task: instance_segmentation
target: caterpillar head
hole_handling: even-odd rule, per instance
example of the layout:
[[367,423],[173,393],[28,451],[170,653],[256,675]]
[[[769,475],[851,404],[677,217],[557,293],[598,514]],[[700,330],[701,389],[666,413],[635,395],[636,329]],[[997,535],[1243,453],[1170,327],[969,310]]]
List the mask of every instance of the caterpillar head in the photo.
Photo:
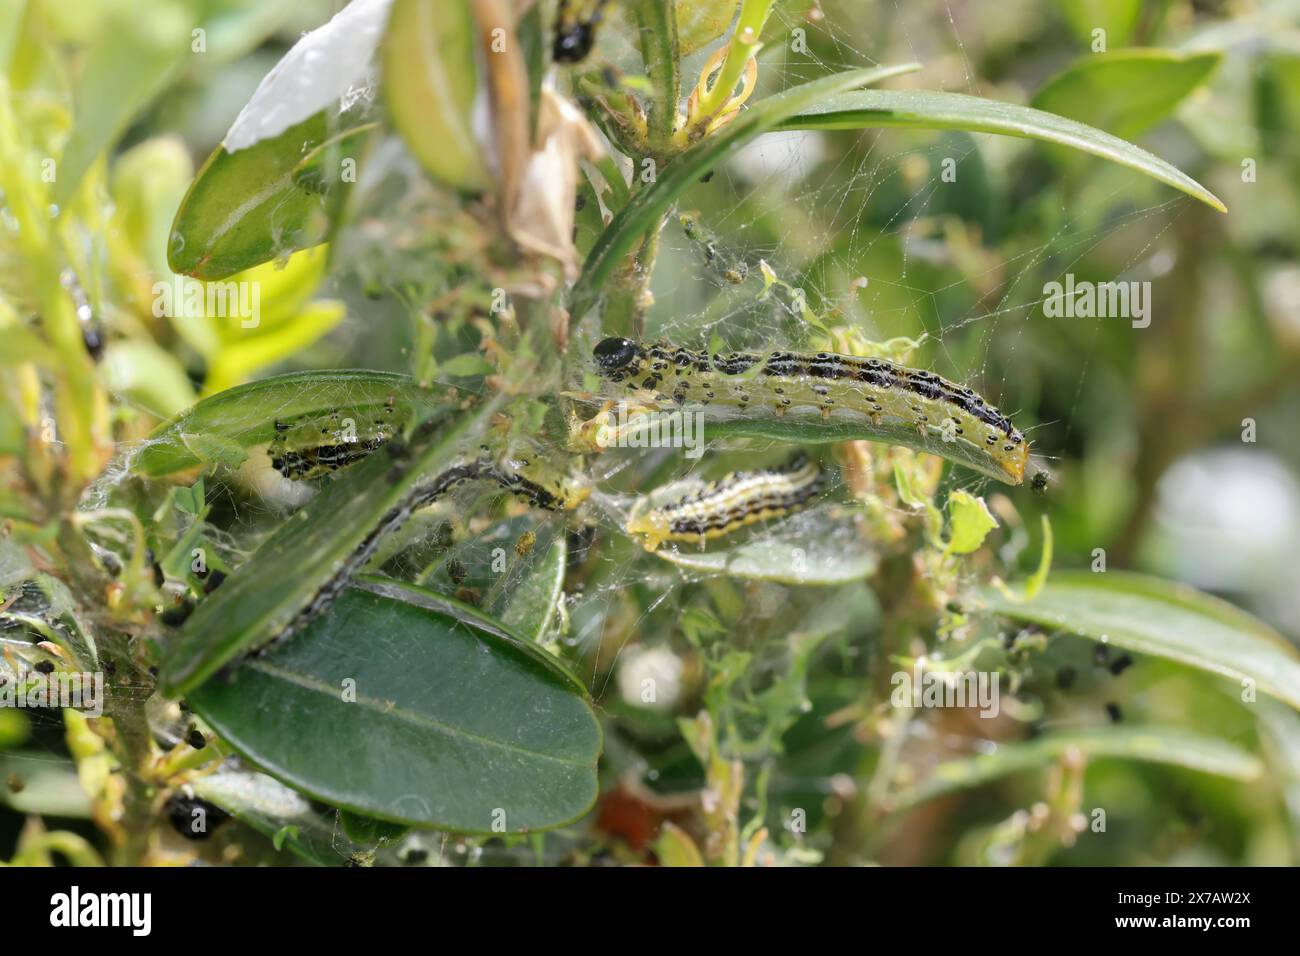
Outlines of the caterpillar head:
[[646,508],[637,508],[629,517],[624,528],[629,534],[641,539],[642,546],[648,551],[655,552],[660,544],[671,536],[668,518],[660,511]]
[[1027,468],[1030,464],[1030,442],[1024,438],[1023,433],[1016,429],[1011,429],[1009,436],[1012,451],[1000,453],[999,464],[1005,474],[1009,483],[1017,485],[1022,483],[1025,477]]
[[611,337],[603,340],[594,347],[593,354],[599,373],[604,377],[618,381],[634,371],[637,366],[641,351],[636,342],[625,338]]

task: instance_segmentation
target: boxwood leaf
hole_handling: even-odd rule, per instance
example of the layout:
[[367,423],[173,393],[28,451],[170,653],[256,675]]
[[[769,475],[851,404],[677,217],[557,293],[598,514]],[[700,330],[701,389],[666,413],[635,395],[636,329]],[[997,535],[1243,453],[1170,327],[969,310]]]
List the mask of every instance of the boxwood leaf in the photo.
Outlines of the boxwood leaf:
[[733,437],[763,438],[790,444],[820,444],[854,440],[866,440],[898,445],[929,453],[963,465],[989,477],[1011,484],[1018,484],[1019,480],[995,464],[985,450],[965,439],[949,440],[936,430],[918,431],[916,427],[900,420],[889,419],[873,422],[865,418],[860,420],[824,419],[818,414],[802,414],[802,409],[777,419],[762,411],[754,412],[752,417],[715,405],[702,407],[704,438],[706,442]]
[[[461,587],[479,592],[483,609],[531,640],[540,640],[553,618],[562,595],[567,549],[563,525],[526,514],[502,521],[440,553],[418,582],[446,594],[456,594]],[[531,543],[526,550],[523,546],[530,534]]]
[[320,191],[319,185],[301,174],[303,168],[310,168],[320,146],[328,141],[353,142],[352,132],[366,125],[364,118],[350,114],[338,117],[321,112],[278,134],[232,154],[225,145],[218,146],[197,174],[175,215],[168,250],[168,263],[174,272],[214,281],[324,241],[329,231],[330,217],[346,184],[335,190]]
[[564,825],[586,813],[597,795],[596,763],[601,747],[601,728],[579,683],[553,659],[502,624],[440,596],[409,585],[370,579],[347,591],[301,634],[268,654],[244,661],[227,680],[210,681],[189,697],[193,706],[234,749],[280,780],[319,799],[378,820],[473,833],[520,832]]
[[1033,600],[1019,601],[997,589],[988,587],[979,593],[985,608],[1012,619],[1074,633],[1142,653],[1162,657],[1238,680],[1253,682],[1260,690],[1300,709],[1300,653],[1267,625],[1227,603],[1186,586],[1146,576],[1113,571],[1104,573],[1055,572]]
[[1028,107],[956,93],[912,90],[904,91],[860,90],[831,95],[779,123],[781,129],[853,129],[891,127],[922,129],[954,129],[1036,139],[1077,149],[1137,170],[1171,186],[1222,212],[1227,211],[1223,203],[1203,186],[1167,162],[1118,137],[1070,119]]

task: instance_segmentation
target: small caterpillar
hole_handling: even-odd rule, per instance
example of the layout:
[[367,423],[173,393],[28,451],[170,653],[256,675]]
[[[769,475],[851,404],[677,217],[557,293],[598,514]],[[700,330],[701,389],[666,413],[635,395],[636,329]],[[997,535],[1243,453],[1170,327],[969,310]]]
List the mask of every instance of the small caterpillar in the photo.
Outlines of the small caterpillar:
[[834,354],[791,352],[713,354],[660,343],[644,344],[621,338],[607,338],[594,347],[596,370],[605,381],[621,386],[624,396],[648,390],[658,402],[710,407],[723,416],[754,418],[772,411],[777,417],[818,411],[825,422],[834,415],[865,422],[881,440],[910,446],[970,465],[983,473],[1013,485],[1022,483],[1029,457],[1029,442],[1004,414],[967,387],[957,385],[932,372],[909,368],[887,360]]
[[507,453],[496,455],[483,445],[477,455],[463,456],[436,475],[413,488],[402,501],[391,508],[344,561],[336,572],[318,589],[309,602],[276,637],[251,653],[261,654],[299,632],[336,599],[352,578],[374,555],[384,537],[400,528],[417,511],[431,504],[467,482],[476,481],[492,482],[535,507],[555,511],[575,509],[586,498],[590,490],[563,476],[540,458],[522,458]]
[[379,416],[359,425],[336,410],[325,419],[309,416],[294,422],[274,421],[275,435],[268,449],[272,467],[287,479],[302,481],[318,478],[364,459],[389,441],[403,422],[396,422],[394,404],[387,404]]
[[824,477],[817,464],[802,453],[798,453],[780,469],[736,472],[712,482],[690,479],[668,485],[651,493],[634,508],[625,526],[630,534],[643,536],[643,546],[652,553],[666,540],[698,541],[702,549],[706,540],[724,535],[749,524],[790,514],[803,507],[824,488]]

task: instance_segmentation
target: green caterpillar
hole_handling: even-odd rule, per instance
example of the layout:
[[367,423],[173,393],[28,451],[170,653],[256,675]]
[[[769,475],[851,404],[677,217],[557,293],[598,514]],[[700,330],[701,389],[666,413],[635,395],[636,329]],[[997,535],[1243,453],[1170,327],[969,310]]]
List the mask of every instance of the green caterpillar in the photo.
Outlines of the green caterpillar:
[[405,424],[405,415],[398,416],[394,405],[389,403],[368,420],[358,423],[337,410],[324,419],[312,415],[292,422],[274,421],[275,435],[267,450],[273,468],[286,478],[301,481],[315,479],[362,460],[388,442]]
[[929,371],[913,369],[885,360],[822,352],[710,353],[659,343],[645,344],[622,338],[607,338],[594,347],[597,374],[616,389],[617,398],[651,394],[654,402],[706,409],[717,417],[747,418],[819,415],[823,421],[850,420],[860,424],[867,437],[912,447],[970,465],[983,473],[1010,484],[1022,483],[1029,460],[1029,442],[1004,414],[973,391]]
[[461,455],[441,471],[415,486],[405,498],[386,513],[331,577],[316,592],[308,604],[273,641],[254,652],[262,653],[298,632],[334,601],[350,580],[376,552],[382,539],[405,524],[414,513],[470,482],[490,482],[539,509],[554,511],[573,510],[585,500],[590,489],[565,475],[539,455],[523,456],[512,450],[503,451],[483,445],[476,454]]
[[713,482],[691,479],[675,482],[653,492],[635,506],[625,526],[628,532],[642,537],[645,549],[653,552],[666,540],[698,541],[702,548],[706,540],[725,535],[752,523],[785,516],[806,506],[825,487],[824,477],[818,465],[802,453],[797,453],[784,467],[777,469],[735,472]]

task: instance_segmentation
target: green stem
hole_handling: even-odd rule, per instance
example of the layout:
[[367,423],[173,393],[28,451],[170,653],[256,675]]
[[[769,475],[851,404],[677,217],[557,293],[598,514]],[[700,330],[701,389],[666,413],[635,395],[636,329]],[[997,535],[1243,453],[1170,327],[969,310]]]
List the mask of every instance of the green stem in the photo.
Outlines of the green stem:
[[130,679],[137,674],[129,651],[120,646],[121,636],[106,642],[105,657],[111,664],[115,675],[114,686],[106,701],[105,715],[111,719],[114,731],[112,750],[122,766],[124,784],[122,828],[126,836],[125,844],[114,849],[115,862],[119,865],[139,865],[147,852],[150,833],[155,822],[154,787],[144,778],[152,756],[152,738],[144,703],[153,689],[142,681],[138,683]]
[[652,82],[653,99],[648,119],[648,145],[657,162],[664,162],[672,154],[672,138],[676,123],[680,92],[677,26],[675,4],[664,0],[641,0],[636,11],[640,29],[640,44],[647,75]]
[[696,116],[707,122],[721,111],[734,92],[750,59],[754,57],[760,48],[759,37],[774,5],[774,0],[742,0],[739,16],[722,66],[714,82],[704,93],[697,105]]
[[622,268],[614,275],[606,296],[606,304],[602,317],[603,334],[624,336],[635,339],[641,338],[644,330],[645,298],[650,286],[659,247],[659,237],[668,214],[664,213],[657,225],[648,232],[634,254],[627,258]]
[[68,831],[52,831],[33,838],[25,843],[20,853],[13,861],[13,865],[28,866],[42,865],[41,861],[50,853],[57,853],[64,857],[71,865],[79,867],[101,867],[105,865],[104,860],[90,843],[79,835]]

